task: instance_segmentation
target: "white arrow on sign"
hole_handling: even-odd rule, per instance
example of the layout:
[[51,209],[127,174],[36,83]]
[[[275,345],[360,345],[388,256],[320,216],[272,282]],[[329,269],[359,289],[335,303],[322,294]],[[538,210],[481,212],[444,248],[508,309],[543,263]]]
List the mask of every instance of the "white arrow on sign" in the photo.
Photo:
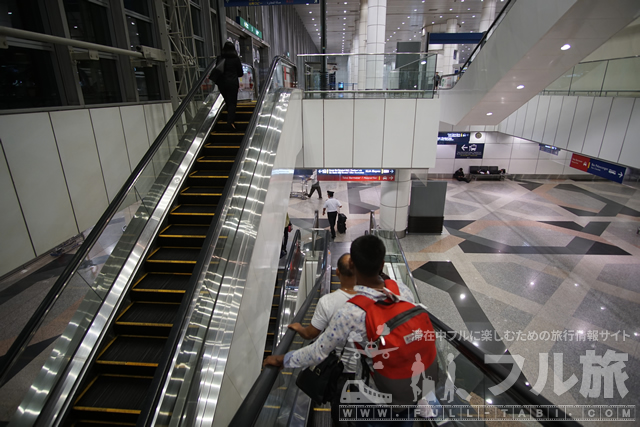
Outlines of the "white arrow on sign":
[[461,147],[463,151],[466,151],[468,147],[465,145],[464,145]]
[[621,172],[619,172],[619,177],[622,178],[623,177],[623,173]]

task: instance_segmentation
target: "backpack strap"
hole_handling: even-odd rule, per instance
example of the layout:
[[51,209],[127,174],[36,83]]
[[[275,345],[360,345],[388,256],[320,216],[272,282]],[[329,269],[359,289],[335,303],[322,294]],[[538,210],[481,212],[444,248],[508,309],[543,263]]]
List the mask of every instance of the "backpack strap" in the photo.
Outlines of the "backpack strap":
[[385,285],[386,288],[396,295],[400,296],[400,291],[398,285],[395,281],[391,279],[388,279],[384,281]]
[[363,295],[356,295],[354,296],[347,301],[359,307],[366,312],[368,308],[375,304],[375,301],[372,299]]
[[422,313],[428,313],[423,307],[419,306],[414,306],[414,307],[397,315],[388,321],[386,323],[390,331],[394,330],[394,329],[418,315]]

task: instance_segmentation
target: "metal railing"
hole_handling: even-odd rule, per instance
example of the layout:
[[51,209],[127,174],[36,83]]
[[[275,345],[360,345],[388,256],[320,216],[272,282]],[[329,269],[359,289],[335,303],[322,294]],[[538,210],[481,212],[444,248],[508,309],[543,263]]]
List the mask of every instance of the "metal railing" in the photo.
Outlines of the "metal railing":
[[[433,98],[434,83],[437,55],[423,52],[408,53],[382,54],[369,53],[355,54],[298,54],[299,69],[304,71],[304,76],[300,78],[301,86],[304,90],[306,98],[396,98]],[[325,76],[321,70],[321,64],[329,58],[334,59],[342,59],[341,69],[329,70]],[[348,74],[347,69],[353,71]]]
[[374,230],[375,230],[378,228],[376,222],[375,215],[375,211],[373,210],[370,211],[369,220],[369,231],[368,229],[369,234],[372,234]]
[[540,93],[544,95],[588,96],[599,97],[640,97],[640,57],[629,57],[578,63]]
[[[228,426],[235,427],[246,427],[255,425],[280,372],[280,368],[273,366],[266,366],[262,371],[256,380]],[[325,278],[327,267],[329,232],[324,229],[324,247],[322,253],[322,259],[317,266],[315,283],[304,302],[301,306],[293,319],[292,323],[301,323],[314,300],[317,300],[319,292]],[[288,329],[277,347],[272,354],[276,356],[283,355],[288,352],[296,335],[295,331]]]
[[438,89],[442,89],[445,90],[453,88],[475,59],[488,40],[493,34],[508,12],[516,1],[517,0],[508,0],[482,38],[463,65],[460,69],[460,73],[442,75]]
[[[71,260],[22,330],[5,355],[0,371],[0,385],[4,384],[6,376],[9,370],[16,362],[52,308],[75,276],[102,295],[109,288],[110,284],[105,282],[106,278],[97,285],[95,283],[100,276],[96,275],[94,283],[88,283],[88,278],[84,277],[78,273],[81,265],[86,261],[91,263],[90,252],[103,235],[115,216],[128,206],[139,202],[149,216],[154,207],[146,203],[151,200],[146,196],[151,190],[149,185],[143,182],[148,180],[149,169],[161,165],[157,163],[159,151],[167,146],[167,142],[170,138],[176,140],[187,136],[183,128],[188,123],[180,123],[187,110],[199,107],[191,103],[197,94],[202,91],[201,85],[215,66],[215,59],[205,70],[199,80],[191,89],[162,130],[93,228]],[[138,187],[147,188],[147,193],[142,192]],[[212,89],[211,94],[218,93]]]

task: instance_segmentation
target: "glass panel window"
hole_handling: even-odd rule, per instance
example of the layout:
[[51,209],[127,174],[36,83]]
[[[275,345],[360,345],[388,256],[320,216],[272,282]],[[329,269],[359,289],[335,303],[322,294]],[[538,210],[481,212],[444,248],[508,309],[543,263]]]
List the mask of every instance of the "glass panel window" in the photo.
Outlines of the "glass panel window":
[[0,2],[0,26],[4,26],[36,32],[44,32],[38,0],[4,0]]
[[201,37],[204,35],[202,34],[201,17],[200,11],[198,8],[191,6],[191,15],[194,35],[196,35]]
[[84,98],[85,105],[95,104],[121,102],[122,100],[115,60],[101,58],[97,61],[93,60],[78,61],[77,67],[80,84]]
[[198,63],[200,68],[206,68],[207,64],[206,58],[204,58],[204,42],[199,40],[195,40],[196,52]]
[[64,0],[64,4],[70,35],[72,39],[112,46],[112,42],[109,28],[108,11],[106,7],[97,4],[82,0]]
[[134,68],[139,98],[140,101],[160,100],[161,98],[160,86],[157,66],[151,67],[138,67]]
[[133,11],[146,16],[150,16],[149,5],[148,0],[124,0],[124,8]]
[[51,51],[22,48],[11,46],[7,49],[0,49],[0,109],[11,109],[44,107],[62,105],[53,67]]
[[132,49],[139,45],[154,47],[153,39],[152,34],[152,28],[151,24],[142,20],[129,16],[127,16],[127,26],[129,34],[130,46]]

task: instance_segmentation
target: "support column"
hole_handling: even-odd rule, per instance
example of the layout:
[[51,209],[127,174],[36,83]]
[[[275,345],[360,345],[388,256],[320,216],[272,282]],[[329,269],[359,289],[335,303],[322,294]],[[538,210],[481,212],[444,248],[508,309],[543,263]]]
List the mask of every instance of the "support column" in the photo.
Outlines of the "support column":
[[411,169],[397,169],[394,182],[383,181],[381,185],[380,225],[382,229],[395,231],[399,238],[404,237],[407,229],[409,204],[411,191]]
[[[351,54],[357,54],[354,56],[349,56],[349,65],[350,69],[349,80],[349,86],[344,88],[348,90],[354,89],[353,83],[357,83],[358,73],[359,64],[358,64],[359,42],[359,35],[357,30],[355,33],[352,41],[352,45]],[[356,30],[359,28],[359,19],[356,19],[355,26]]]
[[384,54],[387,0],[368,0],[367,35],[367,53],[374,53],[382,55],[375,55],[367,56],[366,89],[383,89]]
[[496,0],[484,0],[483,5],[479,27],[479,31],[483,32],[487,31],[493,22],[495,18],[496,12]]
[[[458,64],[458,56],[455,60],[453,57],[454,52],[458,49],[458,44],[445,44],[444,47],[442,70],[445,75],[448,74],[452,74],[454,71],[454,65]],[[454,18],[447,20],[447,33],[457,33],[458,25],[458,20]]]
[[[363,54],[367,52],[366,48],[367,42],[367,30],[368,8],[368,0],[361,0],[360,5],[360,14],[358,26],[358,53]],[[358,68],[357,87],[354,89],[363,90],[366,88],[366,55],[358,55]]]

